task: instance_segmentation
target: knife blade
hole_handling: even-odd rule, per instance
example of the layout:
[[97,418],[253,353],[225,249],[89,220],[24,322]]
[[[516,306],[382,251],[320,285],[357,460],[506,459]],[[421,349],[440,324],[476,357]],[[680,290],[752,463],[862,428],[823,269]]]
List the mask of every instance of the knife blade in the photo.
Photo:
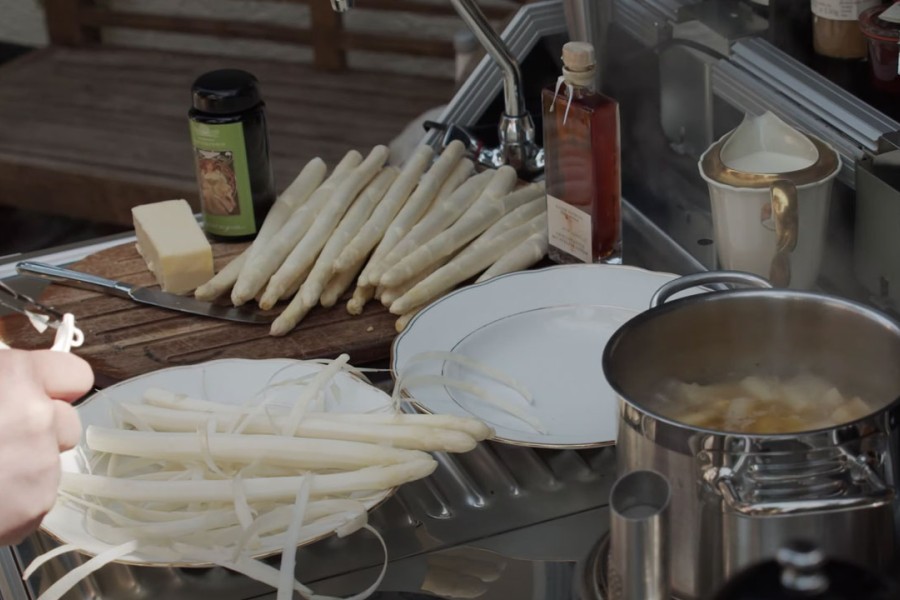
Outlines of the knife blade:
[[27,295],[15,290],[0,280],[0,307],[25,315],[34,322],[42,323],[45,327],[58,328],[64,316],[57,311],[36,301]]
[[157,307],[190,314],[249,324],[270,324],[277,316],[277,311],[265,311],[255,310],[248,306],[236,307],[198,300],[190,296],[182,296],[151,288],[133,286],[129,284],[73,270],[38,262],[24,261],[16,265],[17,274],[36,277],[60,284],[130,299],[136,302]]

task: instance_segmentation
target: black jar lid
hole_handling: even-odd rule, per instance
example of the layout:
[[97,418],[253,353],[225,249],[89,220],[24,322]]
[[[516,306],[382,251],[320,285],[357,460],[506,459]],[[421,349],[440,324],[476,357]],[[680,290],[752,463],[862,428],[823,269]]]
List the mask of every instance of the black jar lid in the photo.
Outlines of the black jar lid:
[[262,102],[256,77],[250,73],[237,69],[222,69],[205,73],[196,79],[192,87],[192,104],[195,109],[202,112],[221,115],[239,113],[253,108]]
[[713,600],[893,600],[899,597],[894,583],[865,568],[844,561],[827,559],[815,545],[804,541],[794,541],[779,549],[775,559],[752,566],[735,576],[719,591]]

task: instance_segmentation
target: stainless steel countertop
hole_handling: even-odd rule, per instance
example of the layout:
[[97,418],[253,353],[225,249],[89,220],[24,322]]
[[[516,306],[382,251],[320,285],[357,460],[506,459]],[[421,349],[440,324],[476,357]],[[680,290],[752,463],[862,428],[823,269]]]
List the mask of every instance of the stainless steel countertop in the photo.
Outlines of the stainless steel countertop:
[[[479,598],[551,598],[564,600],[579,597],[587,557],[609,525],[605,507],[616,467],[613,448],[579,451],[540,451],[487,443],[462,456],[438,455],[440,467],[429,479],[402,486],[398,493],[371,514],[371,523],[386,537],[390,560],[387,575],[374,598],[407,598],[439,597],[423,589],[438,590],[447,585],[461,585],[468,564],[491,565],[498,573],[491,581],[468,581],[483,590]],[[225,600],[275,597],[267,586],[221,569],[138,568],[112,563],[91,576],[66,597],[115,599],[164,598],[172,600],[209,595]],[[382,559],[380,547],[371,535],[361,531],[345,539],[331,538],[300,550],[296,575],[322,593],[346,595],[365,589],[377,575]],[[624,256],[626,264],[681,274],[703,270],[701,264],[626,202],[624,206]],[[54,559],[23,586],[19,574],[32,557],[55,546],[55,542],[40,532],[16,547],[0,549],[0,567],[3,571],[0,595],[6,600],[33,598],[64,573],[85,561],[79,554],[68,554]],[[0,267],[4,279],[28,294],[41,291],[34,283],[14,275],[14,263],[25,258],[58,264],[70,263],[109,246],[133,240],[128,234],[6,260]],[[459,565],[460,573],[447,572],[447,566]]]

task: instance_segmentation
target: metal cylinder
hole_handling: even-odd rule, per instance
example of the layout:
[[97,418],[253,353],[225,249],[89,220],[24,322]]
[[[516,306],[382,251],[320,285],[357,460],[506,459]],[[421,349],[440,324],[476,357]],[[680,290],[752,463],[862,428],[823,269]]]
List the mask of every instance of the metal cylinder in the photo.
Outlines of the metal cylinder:
[[670,488],[667,479],[655,471],[639,470],[628,473],[617,480],[612,489],[610,500],[611,524],[608,597],[612,600],[666,600],[670,599],[668,537],[668,510],[670,499]]

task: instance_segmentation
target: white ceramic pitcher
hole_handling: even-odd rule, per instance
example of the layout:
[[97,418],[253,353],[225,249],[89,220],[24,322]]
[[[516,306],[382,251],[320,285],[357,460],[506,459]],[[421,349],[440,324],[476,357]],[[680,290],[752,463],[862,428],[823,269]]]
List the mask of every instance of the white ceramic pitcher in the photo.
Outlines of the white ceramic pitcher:
[[808,289],[814,285],[821,265],[833,180],[841,166],[840,157],[829,145],[815,137],[801,133],[768,111],[760,116],[747,116],[739,127],[722,137],[705,152],[699,162],[700,173],[709,185],[716,247],[721,268],[750,272],[768,278],[775,286]]

